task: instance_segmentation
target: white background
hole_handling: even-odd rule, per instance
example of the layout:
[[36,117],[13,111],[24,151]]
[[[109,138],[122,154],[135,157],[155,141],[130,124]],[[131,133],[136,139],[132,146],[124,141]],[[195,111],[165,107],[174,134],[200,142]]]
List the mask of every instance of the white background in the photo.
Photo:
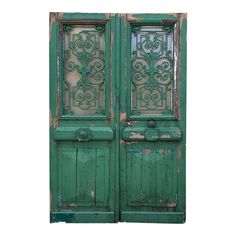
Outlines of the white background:
[[[19,1],[1,1],[0,12],[0,122],[0,235],[22,235],[26,236],[51,235],[119,235],[123,234],[142,235],[192,235],[236,235],[236,124],[236,82],[236,26],[234,1],[168,0],[163,1],[157,0],[122,0],[114,1],[66,0],[30,1],[23,0]],[[188,35],[187,112],[187,220],[185,224],[178,225],[164,224],[141,224],[133,223],[105,224],[49,224],[49,139],[48,135],[49,111],[48,32],[49,11],[96,12],[132,12],[151,13],[188,12]]]

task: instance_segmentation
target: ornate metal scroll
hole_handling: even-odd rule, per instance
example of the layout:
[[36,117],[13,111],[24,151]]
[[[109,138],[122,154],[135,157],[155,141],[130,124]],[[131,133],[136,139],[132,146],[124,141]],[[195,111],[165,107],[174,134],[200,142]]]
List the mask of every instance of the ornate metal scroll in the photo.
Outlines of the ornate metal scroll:
[[64,69],[63,106],[63,114],[80,115],[105,114],[105,50],[104,27],[103,25],[92,26],[90,25],[63,25],[64,37]]
[[131,53],[132,51],[131,60],[131,79],[132,83],[131,90],[131,113],[134,114],[140,113],[141,114],[172,114],[173,80],[174,74],[173,43],[173,26],[132,26]]

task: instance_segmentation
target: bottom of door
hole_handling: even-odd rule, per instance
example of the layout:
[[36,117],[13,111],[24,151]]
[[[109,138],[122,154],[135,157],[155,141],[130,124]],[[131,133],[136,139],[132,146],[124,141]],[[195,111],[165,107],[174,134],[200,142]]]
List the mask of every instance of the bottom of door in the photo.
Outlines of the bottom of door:
[[185,221],[185,213],[183,212],[133,212],[129,211],[129,212],[122,211],[120,217],[120,221],[123,222],[134,222],[153,223],[184,223]]
[[67,211],[69,212],[52,212],[50,216],[50,221],[51,223],[56,222],[75,223],[114,223],[114,212],[71,212]]
[[[120,222],[124,222],[157,223],[184,223],[185,221],[185,213],[183,212],[128,212],[122,211],[120,215]],[[78,223],[116,223],[114,215],[115,216],[114,212],[52,212],[51,215],[50,221],[53,222]]]

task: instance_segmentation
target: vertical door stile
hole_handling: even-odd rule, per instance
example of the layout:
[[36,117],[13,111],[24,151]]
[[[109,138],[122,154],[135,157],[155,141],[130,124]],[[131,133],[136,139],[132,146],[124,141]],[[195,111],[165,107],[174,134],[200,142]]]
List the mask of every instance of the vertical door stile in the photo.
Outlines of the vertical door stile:
[[113,62],[114,66],[111,67],[116,70],[115,71],[115,77],[114,75],[115,80],[114,85],[115,83],[115,88],[113,89],[114,93],[115,119],[115,127],[116,141],[115,170],[115,179],[116,177],[115,186],[115,220],[113,221],[117,222],[119,221],[120,203],[120,152],[119,148],[120,142],[120,132],[119,134],[120,126],[119,118],[120,104],[120,50],[121,46],[120,41],[120,29],[121,19],[119,14],[115,14],[115,20],[114,35],[113,42],[115,54]]

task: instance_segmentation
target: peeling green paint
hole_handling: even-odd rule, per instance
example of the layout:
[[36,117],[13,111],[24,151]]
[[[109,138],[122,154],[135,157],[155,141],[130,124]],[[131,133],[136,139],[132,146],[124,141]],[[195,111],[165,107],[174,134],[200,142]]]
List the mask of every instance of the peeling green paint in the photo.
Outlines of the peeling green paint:
[[61,13],[60,18],[62,19],[77,20],[75,19],[82,20],[84,19],[89,20],[107,20],[107,14],[103,13],[80,13],[66,12],[68,13],[63,13],[63,16]]
[[[115,222],[119,221],[181,223],[185,222],[185,162],[186,122],[186,31],[187,27],[186,14],[113,14],[91,13],[53,13],[50,23],[50,160],[51,222]],[[63,80],[63,71],[59,69],[63,62],[61,53],[62,41],[59,25],[64,22],[74,24],[105,24],[106,59],[107,80],[109,80],[109,86],[105,88],[108,92],[104,99],[108,101],[106,109],[108,111],[107,116],[103,117],[96,115],[83,117],[59,114],[63,107],[61,92],[63,88],[58,82]],[[176,24],[175,38],[179,37],[174,46],[179,51],[176,75],[176,79],[179,84],[179,93],[177,97],[178,112],[174,110],[173,114],[135,114],[131,116],[130,93],[131,63],[130,59],[131,47],[131,30],[133,25],[169,26]]]

